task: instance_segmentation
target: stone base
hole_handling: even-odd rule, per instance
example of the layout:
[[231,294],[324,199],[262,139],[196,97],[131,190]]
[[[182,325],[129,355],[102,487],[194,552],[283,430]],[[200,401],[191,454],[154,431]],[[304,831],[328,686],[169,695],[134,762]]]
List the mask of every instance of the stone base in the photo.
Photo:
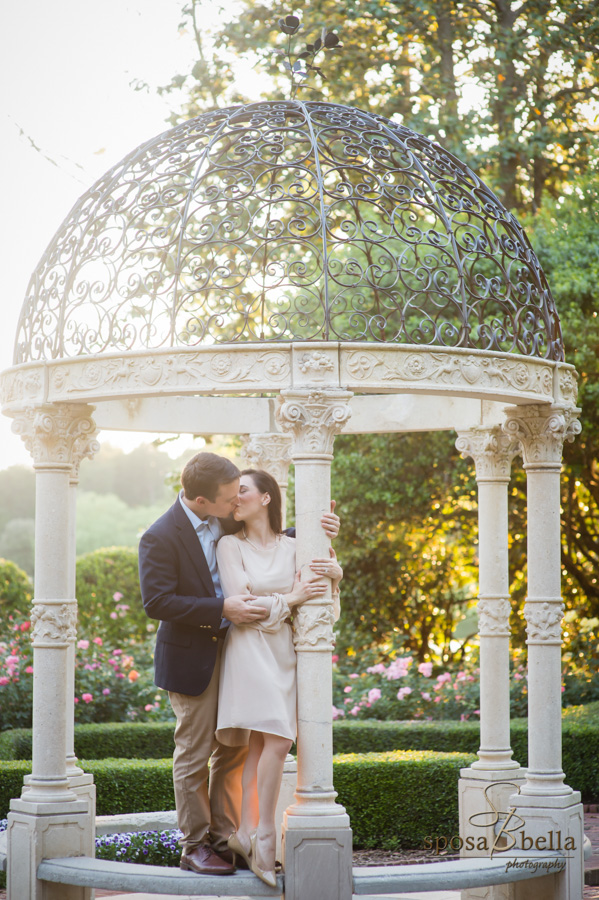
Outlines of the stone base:
[[353,892],[352,867],[352,834],[350,826],[339,823],[339,827],[326,827],[335,817],[323,817],[321,827],[317,817],[312,818],[311,825],[297,827],[293,816],[285,815],[283,836],[283,862],[285,874],[285,900],[351,900]]
[[[88,810],[88,803],[78,801],[68,804],[50,804],[54,809],[45,815],[39,808],[40,804],[30,804],[24,800],[13,800],[8,818],[7,841],[7,900],[90,900],[92,894],[89,888],[40,882],[37,878],[37,869],[42,859],[85,855],[89,845],[89,833],[91,826]],[[37,809],[27,809],[34,805]],[[54,807],[62,806],[60,811]]]
[[[489,857],[492,853],[507,852],[510,839],[497,834],[503,823],[509,816],[508,810],[512,805],[510,799],[524,783],[526,771],[521,768],[489,771],[462,768],[458,787],[459,803],[460,839],[452,849],[459,850],[461,857]],[[514,818],[506,825],[507,829],[511,828]],[[496,900],[503,900],[503,896],[498,893]],[[489,899],[495,899],[495,894],[490,894]]]

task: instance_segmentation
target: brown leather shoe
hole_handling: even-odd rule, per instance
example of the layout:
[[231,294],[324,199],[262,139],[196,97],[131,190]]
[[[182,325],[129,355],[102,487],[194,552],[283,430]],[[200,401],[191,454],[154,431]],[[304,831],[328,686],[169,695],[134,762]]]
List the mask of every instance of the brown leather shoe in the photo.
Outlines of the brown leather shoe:
[[245,860],[239,855],[234,853],[229,849],[225,849],[221,850],[214,850],[213,852],[217,853],[226,862],[230,863],[238,869],[242,869],[249,870],[249,867]]
[[230,863],[226,861],[209,847],[205,845],[199,845],[188,853],[184,853],[181,857],[180,864],[181,869],[192,871],[199,874],[212,875],[230,875],[234,873],[234,866]]

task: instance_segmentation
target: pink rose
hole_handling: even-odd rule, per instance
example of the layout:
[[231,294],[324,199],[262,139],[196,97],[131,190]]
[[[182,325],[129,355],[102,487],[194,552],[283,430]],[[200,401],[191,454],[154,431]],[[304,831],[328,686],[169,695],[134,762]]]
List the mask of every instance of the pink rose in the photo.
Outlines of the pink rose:
[[32,674],[33,672],[33,667],[31,666],[27,666],[25,670],[26,673],[28,674]]
[[89,693],[83,693],[81,699],[87,704],[88,704],[93,701],[93,695]]
[[81,640],[77,642],[77,646],[79,649],[86,650],[89,648],[89,641],[87,640]]
[[339,659],[338,655],[333,655],[332,658],[332,662],[333,664],[337,663]]
[[344,689],[344,693],[350,693],[352,690],[352,686],[346,686]]
[[4,686],[5,685],[10,683],[10,678],[6,677],[7,676],[3,676],[1,677],[0,678],[0,685]]
[[380,689],[376,688],[372,688],[368,693],[368,699],[369,703],[373,703],[380,699],[382,695]]
[[93,639],[93,643],[94,643],[98,646],[102,646],[103,644],[103,640],[99,637],[97,637]]
[[418,672],[428,679],[432,674],[433,665],[432,662],[424,662],[418,665]]
[[123,598],[123,594],[119,592],[115,592],[113,595],[113,599],[117,602],[121,600]]
[[111,693],[109,688],[104,688],[102,692],[103,695],[106,696],[110,695],[110,693]]

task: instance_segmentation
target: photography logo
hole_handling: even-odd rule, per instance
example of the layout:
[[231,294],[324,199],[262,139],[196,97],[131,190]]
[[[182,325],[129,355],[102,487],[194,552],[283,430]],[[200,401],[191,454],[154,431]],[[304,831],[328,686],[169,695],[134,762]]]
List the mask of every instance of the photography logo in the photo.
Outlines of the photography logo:
[[[550,830],[544,834],[533,836],[527,834],[525,820],[517,814],[515,807],[510,807],[505,811],[498,809],[488,793],[499,786],[511,786],[517,795],[520,791],[520,786],[511,782],[498,782],[485,788],[484,794],[488,809],[469,816],[468,822],[473,829],[485,829],[485,834],[461,836],[427,838],[423,845],[425,850],[432,851],[437,855],[445,854],[448,850],[457,852],[463,849],[488,853],[490,858],[502,853],[513,857],[506,862],[506,870],[524,868],[536,870],[542,868],[548,871],[559,872],[563,870],[576,847],[574,838],[570,836],[563,836],[561,831]],[[559,859],[531,858],[530,854],[544,852],[559,854]]]

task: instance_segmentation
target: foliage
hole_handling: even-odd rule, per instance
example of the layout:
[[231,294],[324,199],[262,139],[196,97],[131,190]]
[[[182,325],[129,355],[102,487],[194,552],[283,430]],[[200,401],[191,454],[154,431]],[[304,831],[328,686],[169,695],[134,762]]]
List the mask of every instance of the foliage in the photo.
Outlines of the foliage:
[[145,831],[120,833],[100,836],[95,839],[96,858],[113,860],[122,862],[171,867],[179,867],[181,852],[178,841],[182,835],[181,831],[176,829],[159,832],[151,832]]
[[32,468],[20,465],[10,467],[0,471],[0,532],[4,530],[6,526],[11,520],[23,518],[33,518],[35,506],[35,476]]
[[452,436],[444,433],[433,434],[340,436],[336,440],[332,477],[332,496],[338,499],[343,525],[335,546],[345,572],[342,588],[342,613],[338,628],[339,655],[356,653],[372,645],[408,651],[424,662],[430,652],[445,660],[460,655],[468,635],[454,642],[455,627],[465,618],[476,587],[475,550],[475,482],[467,463],[459,459]]
[[[307,15],[312,29],[338,27],[343,33],[343,52],[319,92],[324,100],[352,105],[398,119],[405,125],[428,135],[469,162],[496,187],[508,208],[539,208],[545,191],[556,197],[565,180],[579,174],[591,155],[589,140],[596,128],[589,103],[599,83],[599,66],[596,50],[599,16],[589,16],[587,0],[510,0],[491,4],[484,0],[348,0],[341,4],[326,0],[300,0],[291,19]],[[163,91],[185,96],[185,114],[172,117],[176,121],[215,106],[258,99],[244,96],[245,85],[235,80],[239,59],[248,59],[268,75],[266,93],[271,100],[282,87],[279,61],[288,37],[280,30],[280,7],[270,0],[257,3],[244,0],[234,21],[224,21],[212,37],[201,27],[203,0],[194,0],[184,9],[183,27],[192,31],[199,59],[189,72],[177,74]]]
[[162,502],[152,506],[129,506],[113,493],[96,494],[79,490],[77,496],[77,554],[89,553],[97,548],[115,545],[135,548],[143,531],[164,512],[167,504]]
[[126,547],[112,547],[95,550],[78,558],[76,572],[76,593],[78,600],[78,630],[82,636],[88,638],[98,636],[108,643],[131,645],[143,641],[156,630],[156,624],[150,621],[145,613],[140,593],[137,551]]
[[[153,683],[150,646],[136,645],[134,651],[113,645],[104,646],[102,638],[98,637],[91,640],[83,639],[78,640],[75,664],[75,719],[79,722],[102,722],[118,720],[149,719],[163,719],[171,716],[165,693],[157,691]],[[0,731],[10,728],[31,727],[33,680],[33,654],[29,636],[30,622],[10,617],[0,642]]]
[[[460,769],[473,763],[472,755],[455,753],[439,754],[426,751],[391,751],[377,754],[351,754],[336,756],[334,760],[334,782],[339,798],[349,815],[352,825],[354,847],[390,849],[422,847],[426,838],[431,835],[454,834],[459,831],[457,798],[457,788]],[[429,801],[432,795],[435,799],[434,805]]]
[[145,443],[127,453],[109,444],[102,444],[101,449],[92,460],[83,459],[80,467],[79,490],[85,493],[102,494],[113,494],[120,498],[128,507],[160,507],[164,509],[171,500],[170,492],[166,484],[167,477],[173,468],[178,466],[180,460],[173,461],[165,452],[155,445]]
[[5,559],[0,559],[0,621],[5,622],[10,615],[27,617],[31,605],[33,590],[31,582],[26,573],[13,562]]
[[34,554],[35,522],[33,518],[14,518],[7,522],[0,534],[0,554],[13,561],[19,566],[31,577],[34,573]]
[[[100,723],[75,724],[74,734],[75,740],[75,753],[80,758],[126,758],[159,759],[171,756],[174,748],[174,717],[169,721],[150,722],[146,721],[135,721]],[[32,751],[32,729],[15,729],[0,733],[0,759],[30,759]]]

